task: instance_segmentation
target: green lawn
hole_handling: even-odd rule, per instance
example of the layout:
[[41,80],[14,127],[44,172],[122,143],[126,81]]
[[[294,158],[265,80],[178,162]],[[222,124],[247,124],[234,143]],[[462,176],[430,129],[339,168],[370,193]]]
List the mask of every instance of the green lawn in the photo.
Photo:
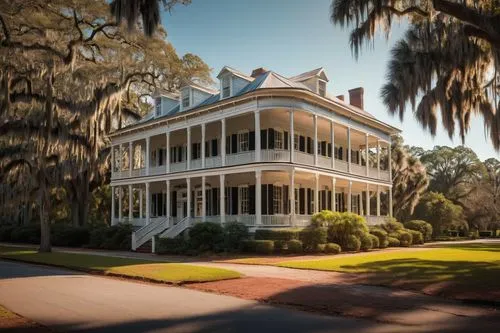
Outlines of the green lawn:
[[152,280],[163,282],[177,283],[202,282],[222,280],[241,277],[239,273],[230,270],[184,264],[155,262],[144,260],[128,258],[119,258],[96,255],[65,253],[58,252],[48,253],[37,253],[35,249],[14,247],[4,247],[0,246],[0,258],[11,259],[42,264],[52,265],[87,271],[96,271],[111,275],[119,275]]

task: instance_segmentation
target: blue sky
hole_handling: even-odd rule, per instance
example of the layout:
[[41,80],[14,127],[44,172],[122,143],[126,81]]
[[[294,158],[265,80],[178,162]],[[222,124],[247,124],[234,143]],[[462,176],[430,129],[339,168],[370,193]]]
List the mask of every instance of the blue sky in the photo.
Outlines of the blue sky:
[[[451,141],[441,126],[434,138],[420,127],[411,112],[407,112],[403,123],[388,114],[379,97],[380,87],[384,84],[386,65],[391,47],[402,35],[405,26],[395,26],[388,41],[382,35],[375,41],[374,48],[365,48],[358,61],[353,58],[348,43],[349,30],[343,30],[330,22],[329,16],[331,0],[193,0],[189,6],[176,6],[171,13],[162,13],[163,23],[168,33],[168,39],[181,55],[189,52],[199,55],[213,70],[214,77],[225,64],[249,74],[254,68],[265,67],[286,76],[292,76],[319,67],[324,67],[329,78],[328,91],[336,95],[347,94],[348,89],[363,86],[365,91],[365,109],[380,119],[403,130],[403,135],[406,143],[423,147],[429,149],[436,145],[445,145],[454,146],[460,144],[459,137]],[[475,118],[465,144],[472,148],[482,160],[491,157],[500,158],[499,154],[494,151],[485,134],[482,118]]]

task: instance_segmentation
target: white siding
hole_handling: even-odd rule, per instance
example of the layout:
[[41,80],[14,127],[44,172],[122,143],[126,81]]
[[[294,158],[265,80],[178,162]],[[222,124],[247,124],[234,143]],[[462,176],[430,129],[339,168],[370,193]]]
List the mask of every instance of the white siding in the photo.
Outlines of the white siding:
[[196,88],[191,88],[192,90],[192,95],[190,108],[196,107],[199,104],[211,96],[211,94],[204,92],[200,90],[194,89]]
[[164,115],[168,113],[171,109],[179,103],[179,100],[175,99],[168,98],[168,97],[163,96],[161,97],[162,109],[162,115]]
[[232,90],[232,96],[236,95],[240,91],[247,85],[249,84],[249,81],[233,75],[232,80],[232,85],[233,83]]

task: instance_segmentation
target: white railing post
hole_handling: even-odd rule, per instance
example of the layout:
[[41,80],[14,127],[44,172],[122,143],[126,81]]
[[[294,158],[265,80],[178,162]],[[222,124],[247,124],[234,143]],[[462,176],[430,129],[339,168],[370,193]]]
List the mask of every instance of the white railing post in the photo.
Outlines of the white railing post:
[[377,209],[377,215],[379,218],[380,214],[380,187],[381,186],[377,185],[377,195],[376,199]]
[[226,165],[226,133],[225,118],[221,119],[221,145],[220,149],[221,155],[221,165],[224,166]]
[[352,212],[352,183],[350,180],[348,183],[348,189],[347,208],[348,212]]
[[330,130],[331,148],[331,168],[334,169],[335,169],[335,132],[334,123],[332,120],[330,123]]
[[150,222],[150,183],[148,182],[145,183],[146,191],[146,223],[144,224],[148,225]]
[[115,186],[111,186],[111,221],[111,225],[114,225],[115,223]]
[[290,141],[289,139],[290,143],[290,162],[293,163],[294,161],[295,144],[294,127],[294,110],[292,109],[291,108],[289,112],[290,120]]
[[261,225],[262,223],[262,217],[261,196],[261,170],[256,170],[255,173],[256,194],[255,199],[256,200],[255,205],[256,225]]
[[366,175],[368,178],[369,174],[369,139],[369,135],[370,134],[366,133],[365,140],[365,153],[366,171]]
[[170,173],[170,131],[167,131],[166,134],[166,173]]
[[313,117],[314,135],[314,146],[313,144],[314,152],[314,165],[317,166],[318,166],[318,136],[317,115],[314,115]]
[[367,182],[366,187],[366,215],[369,216],[370,214],[370,186]]
[[331,209],[332,211],[336,211],[336,178],[333,177],[332,180],[332,188],[331,205]]
[[221,223],[225,223],[225,176],[224,174],[220,174],[219,178],[220,182],[219,200],[220,202],[220,215]]
[[129,176],[132,177],[133,163],[133,143],[131,140],[129,143]]
[[146,137],[146,148],[145,159],[146,175],[149,175],[150,173],[150,137]]
[[187,132],[187,160],[187,170],[190,170],[191,152],[191,127],[189,126],[186,128]]
[[202,123],[201,126],[201,137],[202,135],[201,144],[201,161],[202,167],[204,170],[206,163],[206,157],[205,159],[206,153],[206,147],[205,143],[206,137],[205,139],[206,133],[206,128],[205,123]]
[[128,185],[129,199],[129,223],[132,223],[133,215],[133,189],[132,185]]
[[201,186],[202,194],[202,222],[206,222],[206,183],[205,185],[206,180],[206,176],[202,176],[202,188]]
[[257,110],[254,113],[254,117],[255,127],[254,125],[255,131],[255,162],[260,162],[261,160],[261,153],[260,134],[260,112],[261,111]]

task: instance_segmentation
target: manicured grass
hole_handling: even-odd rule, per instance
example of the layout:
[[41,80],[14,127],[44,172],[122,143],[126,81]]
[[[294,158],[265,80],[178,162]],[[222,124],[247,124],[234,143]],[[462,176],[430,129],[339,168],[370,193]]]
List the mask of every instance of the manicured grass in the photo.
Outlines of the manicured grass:
[[12,247],[4,247],[0,246],[0,258],[3,258],[56,266],[65,267],[78,270],[99,272],[110,275],[118,275],[127,277],[140,278],[162,282],[177,283],[202,282],[222,280],[241,277],[239,273],[230,270],[184,264],[155,262],[144,260],[129,258],[119,258],[106,256],[55,252],[51,253],[37,253],[35,249]]

